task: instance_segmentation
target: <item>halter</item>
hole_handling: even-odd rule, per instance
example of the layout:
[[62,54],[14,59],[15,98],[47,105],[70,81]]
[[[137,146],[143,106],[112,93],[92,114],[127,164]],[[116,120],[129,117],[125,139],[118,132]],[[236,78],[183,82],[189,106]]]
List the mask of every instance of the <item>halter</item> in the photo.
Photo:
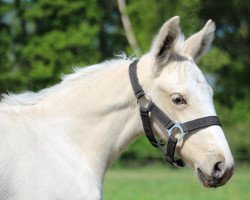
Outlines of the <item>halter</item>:
[[[161,150],[163,154],[166,158],[167,162],[175,166],[184,167],[184,162],[180,159],[175,160],[175,150],[177,142],[181,141],[186,135],[192,131],[210,126],[216,125],[221,126],[218,116],[209,116],[200,118],[183,123],[179,122],[175,122],[170,119],[161,109],[154,104],[149,95],[146,94],[139,83],[137,76],[137,64],[139,60],[135,60],[134,62],[130,64],[129,69],[129,76],[132,87],[139,106],[140,113],[143,126],[146,136],[152,146]],[[151,124],[149,113],[153,116],[165,127],[166,133],[168,136],[167,148],[165,148],[163,142],[157,141],[154,135]],[[144,97],[144,103],[142,104],[141,98]],[[178,134],[175,133],[178,132]]]

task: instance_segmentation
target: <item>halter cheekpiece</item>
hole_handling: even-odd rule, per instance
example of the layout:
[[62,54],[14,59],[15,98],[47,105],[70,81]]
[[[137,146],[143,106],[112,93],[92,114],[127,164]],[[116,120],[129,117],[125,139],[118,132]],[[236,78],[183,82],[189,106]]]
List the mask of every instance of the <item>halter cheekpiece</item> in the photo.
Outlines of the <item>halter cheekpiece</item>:
[[[157,107],[151,99],[144,91],[139,83],[137,75],[137,64],[139,60],[135,60],[134,62],[130,64],[129,69],[129,76],[132,87],[139,106],[140,113],[143,126],[145,133],[147,138],[151,144],[153,146],[160,149],[165,157],[168,163],[175,166],[184,167],[184,162],[180,159],[175,160],[175,150],[177,142],[182,140],[188,133],[192,131],[210,126],[216,125],[221,126],[218,116],[209,116],[200,118],[183,123],[177,122],[172,121],[159,107]],[[165,127],[166,133],[168,136],[167,148],[162,142],[156,140],[153,132],[151,123],[150,118],[150,113]],[[141,97],[144,97],[144,104],[140,103]],[[178,134],[174,133],[178,132]]]

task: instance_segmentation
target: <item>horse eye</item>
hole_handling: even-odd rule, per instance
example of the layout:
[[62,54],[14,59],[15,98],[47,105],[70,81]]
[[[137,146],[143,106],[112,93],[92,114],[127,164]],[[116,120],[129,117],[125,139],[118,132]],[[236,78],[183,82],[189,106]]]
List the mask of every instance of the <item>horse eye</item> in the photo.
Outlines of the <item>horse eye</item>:
[[181,94],[177,93],[175,93],[171,95],[172,99],[172,102],[177,105],[186,104],[186,101]]

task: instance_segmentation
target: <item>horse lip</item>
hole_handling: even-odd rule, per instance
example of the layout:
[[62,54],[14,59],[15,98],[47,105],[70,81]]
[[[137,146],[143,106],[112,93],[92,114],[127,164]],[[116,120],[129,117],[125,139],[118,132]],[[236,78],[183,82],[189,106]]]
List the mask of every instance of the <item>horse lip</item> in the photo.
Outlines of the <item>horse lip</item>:
[[218,179],[212,178],[206,174],[204,174],[198,167],[197,169],[197,173],[198,177],[204,186],[208,188],[216,188],[216,187],[224,185],[227,182],[222,180],[225,178],[220,178]]

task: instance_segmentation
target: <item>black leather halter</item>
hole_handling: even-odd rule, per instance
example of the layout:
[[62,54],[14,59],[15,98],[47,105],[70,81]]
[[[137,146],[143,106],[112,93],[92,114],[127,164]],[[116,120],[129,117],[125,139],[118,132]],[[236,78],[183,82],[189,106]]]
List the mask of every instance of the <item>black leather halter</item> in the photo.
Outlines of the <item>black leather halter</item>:
[[[139,83],[137,76],[137,64],[139,60],[137,60],[130,64],[129,69],[129,76],[132,87],[136,98],[139,105],[140,113],[144,130],[148,140],[153,146],[160,149],[166,158],[167,162],[171,164],[177,166],[182,167],[185,165],[181,159],[176,160],[174,155],[177,142],[182,140],[187,134],[192,131],[210,126],[217,125],[221,126],[218,116],[211,116],[199,118],[194,120],[183,123],[175,122],[170,119],[159,107],[157,107],[151,99],[144,91]],[[168,136],[167,148],[164,147],[164,144],[156,140],[154,136],[150,119],[149,113],[159,121],[165,128],[166,132]],[[144,101],[147,101],[142,105],[139,100],[144,96]],[[176,131],[178,134],[176,135]]]

